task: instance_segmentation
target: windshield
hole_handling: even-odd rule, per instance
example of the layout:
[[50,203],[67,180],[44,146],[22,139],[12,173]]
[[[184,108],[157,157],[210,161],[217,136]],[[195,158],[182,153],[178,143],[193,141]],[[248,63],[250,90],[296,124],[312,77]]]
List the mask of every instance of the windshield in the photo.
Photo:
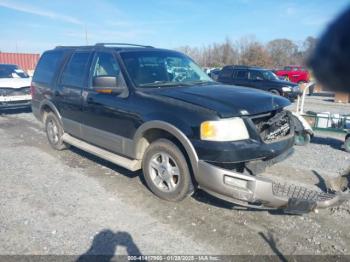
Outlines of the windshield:
[[263,71],[263,76],[265,80],[279,80],[279,78],[271,71]]
[[14,65],[0,65],[0,78],[28,78],[29,76],[21,69]]
[[213,82],[213,80],[194,62],[189,58],[179,53],[166,51],[142,51],[138,52],[126,52],[121,54],[121,56],[125,65],[129,75],[134,83],[138,87],[150,87],[173,86],[192,85],[202,83]]

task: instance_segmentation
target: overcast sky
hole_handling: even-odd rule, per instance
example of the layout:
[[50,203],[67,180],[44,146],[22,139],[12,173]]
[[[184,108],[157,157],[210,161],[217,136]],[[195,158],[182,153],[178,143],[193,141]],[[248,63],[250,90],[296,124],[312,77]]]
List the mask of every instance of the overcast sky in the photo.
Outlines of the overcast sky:
[[277,38],[288,38],[300,43],[309,35],[317,37],[324,29],[327,24],[349,4],[349,0],[216,0],[98,0],[94,1],[72,0],[51,1],[37,0],[0,0],[0,50],[4,52],[40,52],[58,45],[81,45],[86,44],[85,30],[87,34],[87,43],[92,44],[98,42],[127,42],[151,45],[166,48],[172,48],[185,45],[198,46],[215,42],[221,42],[227,37],[236,40],[243,36],[255,36],[258,40],[265,42]]

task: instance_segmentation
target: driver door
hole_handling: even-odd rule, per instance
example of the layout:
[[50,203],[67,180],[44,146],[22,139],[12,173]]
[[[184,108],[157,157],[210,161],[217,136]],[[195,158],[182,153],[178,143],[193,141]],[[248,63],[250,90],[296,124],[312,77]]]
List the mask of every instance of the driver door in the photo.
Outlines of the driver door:
[[[128,136],[135,125],[132,117],[126,111],[129,103],[129,92],[120,69],[119,65],[112,52],[96,52],[95,54],[90,72],[89,87],[83,90],[83,112],[84,116],[82,128],[82,133],[85,141],[119,154],[125,154],[125,145],[131,141]],[[104,93],[98,92],[94,86],[94,80],[99,77],[116,77],[116,86],[124,89],[120,94]]]

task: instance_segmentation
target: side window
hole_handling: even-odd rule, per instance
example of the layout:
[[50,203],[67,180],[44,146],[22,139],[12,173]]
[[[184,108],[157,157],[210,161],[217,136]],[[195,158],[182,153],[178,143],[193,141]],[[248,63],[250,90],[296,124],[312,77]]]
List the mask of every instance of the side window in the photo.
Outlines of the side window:
[[283,70],[287,71],[291,71],[291,67],[287,66],[283,68],[285,69]]
[[250,72],[249,70],[249,79],[252,80],[263,80],[263,74],[259,71],[255,70],[251,70]]
[[229,67],[225,67],[227,68],[223,68],[219,74],[220,79],[221,78],[223,78],[227,79],[232,77],[233,73],[233,69]]
[[236,72],[236,76],[235,78],[240,80],[244,80],[248,78],[248,71],[246,70],[237,70]]
[[100,77],[104,76],[115,77],[117,78],[117,86],[122,87],[126,87],[126,85],[123,77],[118,63],[114,57],[113,54],[109,53],[99,52],[101,53],[96,53],[94,60],[92,76],[92,80],[96,77]]
[[294,71],[299,71],[299,68],[298,67],[294,67],[293,70]]
[[72,55],[72,56],[70,60],[67,65],[66,65],[61,77],[61,84],[64,85],[74,87],[83,87],[85,82],[86,77],[88,73],[90,54],[90,52],[77,52]]
[[33,81],[36,82],[45,83],[43,84],[48,84],[52,83],[55,74],[64,58],[64,52],[61,50],[57,51],[53,51],[45,52],[42,56],[36,67],[33,77]]

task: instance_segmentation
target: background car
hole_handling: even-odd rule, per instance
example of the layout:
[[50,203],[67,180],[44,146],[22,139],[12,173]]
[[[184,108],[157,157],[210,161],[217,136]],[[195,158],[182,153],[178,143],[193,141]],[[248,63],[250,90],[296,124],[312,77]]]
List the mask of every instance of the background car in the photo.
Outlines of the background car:
[[271,70],[264,69],[259,67],[239,66],[230,65],[223,68],[219,74],[218,81],[226,84],[249,87],[271,92],[271,93],[285,97],[292,101],[295,100],[300,93],[300,89],[297,84],[279,79]]
[[17,65],[9,64],[0,64],[0,109],[9,108],[19,108],[30,107],[31,103],[31,97],[30,90],[31,78],[21,69]]
[[285,66],[284,69],[280,70],[276,70],[275,73],[278,77],[280,77],[285,80],[288,81],[295,83],[302,84],[310,81],[310,75],[306,68],[305,68],[301,66],[293,65],[289,65],[291,66]]

